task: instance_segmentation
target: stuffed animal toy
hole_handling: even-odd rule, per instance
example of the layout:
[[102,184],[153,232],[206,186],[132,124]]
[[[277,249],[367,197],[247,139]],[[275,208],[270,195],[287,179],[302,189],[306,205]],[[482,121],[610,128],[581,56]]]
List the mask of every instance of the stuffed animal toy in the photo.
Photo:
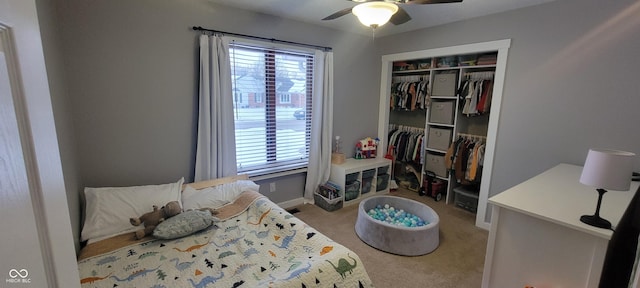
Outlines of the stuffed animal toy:
[[153,207],[153,211],[144,214],[138,218],[130,218],[130,223],[135,226],[144,225],[144,229],[140,229],[135,232],[136,239],[141,239],[148,235],[152,235],[155,228],[159,223],[171,217],[181,213],[182,209],[178,201],[171,201],[164,206],[159,209],[155,204]]

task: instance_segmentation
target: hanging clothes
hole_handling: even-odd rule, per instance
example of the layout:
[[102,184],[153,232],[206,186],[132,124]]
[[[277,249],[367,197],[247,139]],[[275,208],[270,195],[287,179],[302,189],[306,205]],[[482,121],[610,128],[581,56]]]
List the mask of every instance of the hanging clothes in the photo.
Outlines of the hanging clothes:
[[465,79],[459,89],[458,93],[460,100],[464,102],[462,112],[465,116],[478,116],[489,112],[493,89],[493,72],[471,72],[465,74]]
[[396,158],[398,161],[407,162],[421,163],[421,149],[424,136],[423,130],[422,128],[408,127],[395,127],[390,125],[390,131],[388,134],[388,143],[395,147]]
[[428,108],[428,95],[429,75],[409,75],[407,76],[400,76],[392,78],[390,105],[392,110],[405,111],[414,111],[419,109],[423,110]]
[[485,144],[481,141],[460,136],[451,144],[445,155],[445,164],[447,168],[455,178],[457,182],[466,185],[479,182],[481,178],[482,169],[482,165],[484,158]]

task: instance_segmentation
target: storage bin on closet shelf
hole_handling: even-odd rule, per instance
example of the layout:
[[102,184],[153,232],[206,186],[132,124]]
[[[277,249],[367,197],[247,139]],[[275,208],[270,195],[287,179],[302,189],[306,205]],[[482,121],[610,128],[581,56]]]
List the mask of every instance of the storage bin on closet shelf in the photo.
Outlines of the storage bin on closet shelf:
[[446,168],[444,155],[437,154],[427,153],[425,157],[425,169],[426,171],[430,171],[441,177],[448,177],[448,171]]
[[431,96],[456,96],[457,73],[440,73],[433,76],[434,77],[432,91]]
[[455,101],[449,101],[433,100],[430,105],[431,109],[428,121],[432,123],[445,124],[454,124]]
[[427,148],[429,148],[438,150],[445,151],[449,148],[451,140],[452,133],[452,129],[443,128],[429,127],[429,131],[427,144]]

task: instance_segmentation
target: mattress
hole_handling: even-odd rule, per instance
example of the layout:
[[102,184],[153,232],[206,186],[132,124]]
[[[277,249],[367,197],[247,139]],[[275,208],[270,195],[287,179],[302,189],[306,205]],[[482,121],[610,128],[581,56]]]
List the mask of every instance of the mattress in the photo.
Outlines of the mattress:
[[78,263],[82,287],[279,287],[374,287],[359,257],[352,251],[320,233],[257,192],[246,191],[230,204],[218,209],[218,221],[208,228],[185,237],[169,240],[150,238],[134,240],[133,233],[121,235],[86,246],[81,252]]

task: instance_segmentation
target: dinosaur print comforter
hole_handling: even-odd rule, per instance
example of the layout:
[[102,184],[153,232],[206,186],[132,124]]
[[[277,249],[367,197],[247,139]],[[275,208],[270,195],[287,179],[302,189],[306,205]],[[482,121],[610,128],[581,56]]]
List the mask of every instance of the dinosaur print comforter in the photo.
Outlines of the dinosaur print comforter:
[[153,240],[124,247],[102,254],[83,259],[78,262],[82,287],[268,287],[374,287],[357,255],[345,247],[331,240],[264,197],[257,197],[237,214],[193,235],[173,240]]

